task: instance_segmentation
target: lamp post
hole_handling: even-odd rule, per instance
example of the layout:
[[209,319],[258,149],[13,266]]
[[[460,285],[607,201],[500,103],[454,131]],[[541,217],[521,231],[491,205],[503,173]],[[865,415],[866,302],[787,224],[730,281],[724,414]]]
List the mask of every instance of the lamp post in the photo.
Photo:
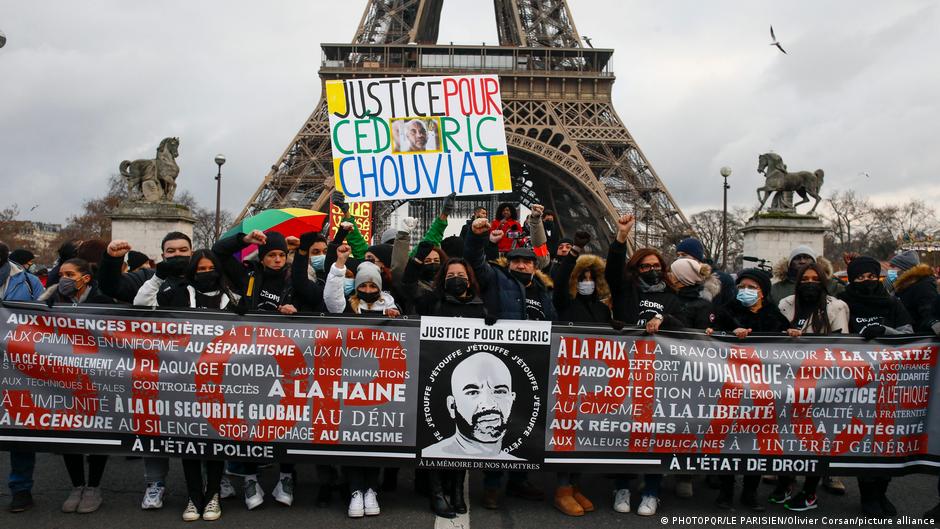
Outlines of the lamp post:
[[218,167],[217,175],[215,178],[217,182],[217,195],[215,217],[215,241],[218,241],[221,234],[220,217],[221,178],[221,167],[226,161],[224,154],[217,154],[214,160]]
[[722,232],[722,257],[721,268],[727,271],[728,247],[727,218],[727,202],[728,190],[730,187],[728,183],[728,177],[732,174],[732,170],[729,166],[724,166],[720,169],[720,173],[723,178],[723,202],[722,225],[721,234]]

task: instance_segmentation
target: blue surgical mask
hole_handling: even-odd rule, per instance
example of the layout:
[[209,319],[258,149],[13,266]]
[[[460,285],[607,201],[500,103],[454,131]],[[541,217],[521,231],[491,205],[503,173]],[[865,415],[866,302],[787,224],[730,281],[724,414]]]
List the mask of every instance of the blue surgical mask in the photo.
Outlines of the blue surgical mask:
[[886,278],[889,283],[893,283],[897,280],[898,276],[898,270],[894,269],[889,269],[886,273]]
[[314,269],[319,272],[323,272],[325,269],[325,263],[326,255],[319,255],[313,256],[309,259]]
[[347,298],[354,293],[355,289],[355,278],[344,278],[344,293]]
[[736,295],[736,299],[743,305],[747,307],[752,307],[757,303],[759,296],[758,290],[749,288],[739,288]]

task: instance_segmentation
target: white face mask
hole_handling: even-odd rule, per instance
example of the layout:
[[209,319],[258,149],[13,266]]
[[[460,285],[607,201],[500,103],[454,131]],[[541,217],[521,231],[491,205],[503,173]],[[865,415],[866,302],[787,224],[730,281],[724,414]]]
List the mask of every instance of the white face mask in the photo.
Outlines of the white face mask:
[[584,295],[590,295],[594,293],[595,289],[595,281],[579,281],[577,289],[579,294]]

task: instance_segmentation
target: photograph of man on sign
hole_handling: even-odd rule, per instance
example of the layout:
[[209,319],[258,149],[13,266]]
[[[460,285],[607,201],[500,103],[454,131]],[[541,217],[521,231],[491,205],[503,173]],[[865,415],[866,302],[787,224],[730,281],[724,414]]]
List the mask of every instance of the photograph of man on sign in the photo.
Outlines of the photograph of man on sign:
[[391,132],[393,143],[393,153],[416,153],[439,152],[438,132],[439,128],[437,118],[401,118],[392,120]]
[[503,451],[503,441],[516,394],[512,390],[512,376],[506,365],[496,355],[480,352],[465,358],[454,369],[450,378],[451,393],[447,398],[447,408],[456,428],[453,435],[423,449],[421,457],[460,458],[475,458],[524,461],[522,459]]

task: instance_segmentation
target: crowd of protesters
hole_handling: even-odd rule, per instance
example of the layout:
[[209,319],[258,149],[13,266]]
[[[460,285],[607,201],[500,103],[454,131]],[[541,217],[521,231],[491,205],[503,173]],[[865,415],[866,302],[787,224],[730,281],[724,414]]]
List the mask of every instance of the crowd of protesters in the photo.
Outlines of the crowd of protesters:
[[[881,262],[865,255],[847,259],[847,284],[834,279],[831,265],[812,248],[797,246],[775,275],[755,267],[729,274],[714,269],[698,239],[683,239],[673,248],[640,248],[627,251],[635,218],[621,216],[606,256],[590,254],[591,236],[584,230],[562,238],[552,213],[535,204],[522,223],[513,204],[500,204],[491,220],[485,208],[477,208],[456,237],[443,238],[456,198],[448,196],[439,215],[424,234],[415,234],[416,220],[408,218],[370,245],[359,232],[340,193],[333,200],[347,216],[330,239],[317,232],[288,237],[275,232],[239,233],[220,240],[211,248],[194,249],[189,237],[176,231],[163,238],[160,259],[155,263],[133,248],[133,241],[69,241],[61,246],[57,262],[40,279],[27,270],[35,256],[27,249],[12,250],[0,242],[0,299],[7,301],[43,301],[51,305],[107,304],[224,310],[240,314],[266,312],[288,315],[325,313],[392,318],[413,314],[484,319],[488,324],[505,319],[585,323],[638,328],[652,335],[661,331],[692,329],[711,335],[724,332],[742,339],[756,332],[785,336],[849,334],[870,338],[911,333],[940,335],[940,303],[934,271],[913,252],[902,252],[890,260],[884,280]],[[238,496],[237,482],[247,510],[264,504],[259,465],[183,458],[182,465],[189,500],[181,517],[187,521],[220,519],[222,498]],[[741,483],[740,506],[762,511],[768,501],[798,512],[816,508],[819,484],[838,495],[846,491],[840,477],[808,475],[799,480],[791,476],[763,476],[776,485],[767,498],[758,497],[759,476],[721,475],[705,480],[716,490],[716,507],[733,509],[735,482]],[[612,479],[609,506],[619,512],[631,512],[631,489],[639,492],[636,514],[651,517],[659,507],[663,475],[649,474],[639,477],[643,485],[630,489],[637,476],[622,474],[608,476],[558,472],[553,505],[566,515],[581,516],[597,507],[581,488],[582,479]],[[317,465],[317,506],[327,506],[340,491],[349,517],[380,515],[378,492],[395,488],[397,468]],[[73,488],[61,506],[63,512],[91,513],[102,505],[101,481],[109,456],[100,454],[66,454],[62,459]],[[450,519],[466,511],[464,471],[418,470],[415,482],[436,515]],[[521,472],[484,471],[482,507],[500,510],[504,495],[541,502],[545,494]],[[12,451],[9,482],[12,512],[31,508],[35,452]],[[144,458],[142,509],[162,509],[171,460],[163,456]],[[870,475],[858,478],[862,511],[868,515],[897,515],[886,493],[891,477]],[[283,462],[271,498],[289,507],[294,501],[295,466]],[[692,476],[675,475],[673,480],[677,497],[694,495]],[[251,245],[257,246],[257,257],[241,260],[240,255]],[[940,520],[940,504],[926,515]]]

